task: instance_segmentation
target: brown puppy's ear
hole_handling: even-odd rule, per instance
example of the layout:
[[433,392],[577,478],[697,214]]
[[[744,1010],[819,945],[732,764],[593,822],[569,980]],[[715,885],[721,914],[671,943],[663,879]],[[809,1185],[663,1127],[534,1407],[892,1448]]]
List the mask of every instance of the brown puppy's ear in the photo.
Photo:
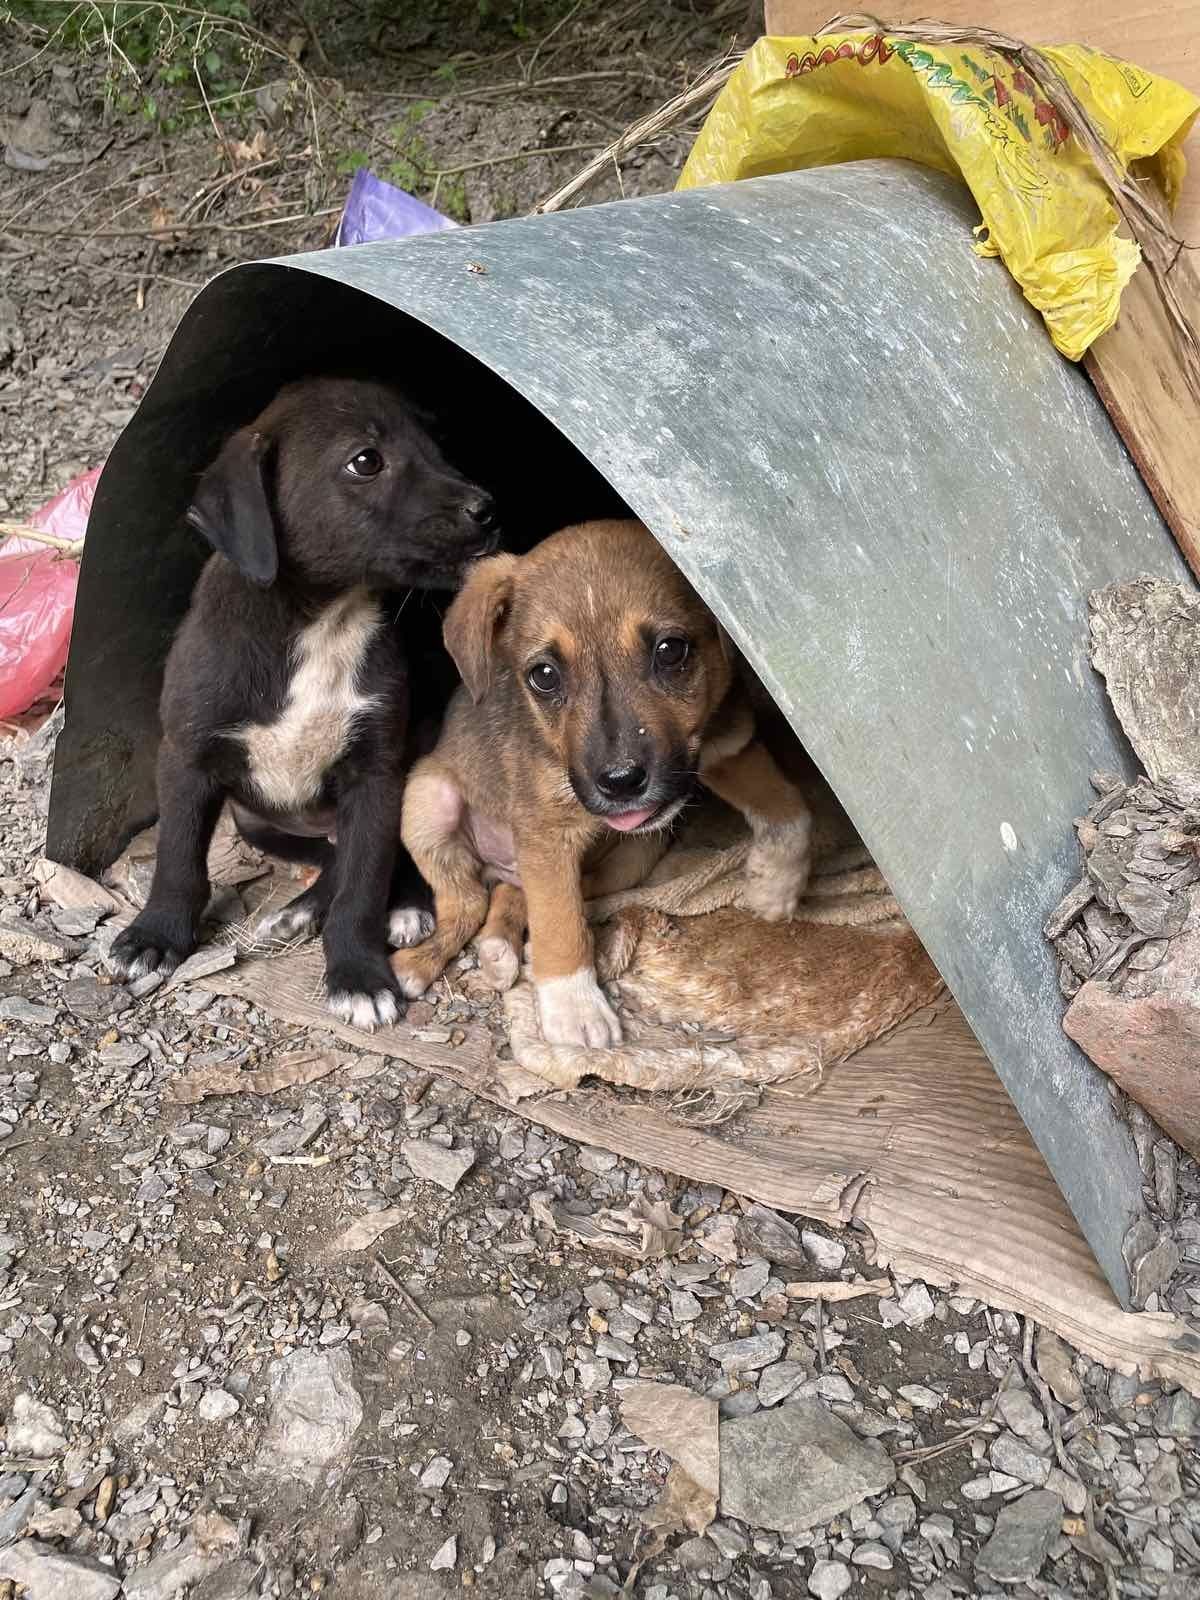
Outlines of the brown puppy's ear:
[[268,484],[270,441],[263,435],[244,429],[233,435],[201,478],[186,518],[241,574],[262,587],[274,582],[278,569],[278,551],[274,517],[270,506]]
[[444,642],[474,703],[479,704],[491,687],[493,655],[506,610],[511,601],[518,558],[510,554],[502,554],[479,561],[471,568],[459,593],[445,616],[443,631]]

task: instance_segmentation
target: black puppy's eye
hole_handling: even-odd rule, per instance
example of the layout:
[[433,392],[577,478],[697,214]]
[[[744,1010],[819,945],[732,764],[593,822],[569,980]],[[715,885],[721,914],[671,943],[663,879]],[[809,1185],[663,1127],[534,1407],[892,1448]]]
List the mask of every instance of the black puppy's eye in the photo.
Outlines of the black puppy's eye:
[[367,479],[377,477],[383,469],[383,459],[379,451],[373,448],[367,448],[357,453],[346,465],[345,470],[353,477]]
[[689,642],[684,638],[677,636],[669,636],[659,640],[655,646],[653,659],[655,667],[661,670],[668,670],[680,667],[689,655]]
[[527,681],[535,693],[544,696],[552,696],[560,690],[562,681],[560,670],[552,663],[548,662],[538,662],[527,672]]

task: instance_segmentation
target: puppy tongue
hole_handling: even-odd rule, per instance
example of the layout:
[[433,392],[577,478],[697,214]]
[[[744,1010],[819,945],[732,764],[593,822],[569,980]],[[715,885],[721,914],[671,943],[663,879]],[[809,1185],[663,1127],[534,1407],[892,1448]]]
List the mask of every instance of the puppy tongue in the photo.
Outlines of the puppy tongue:
[[604,819],[610,827],[622,832],[634,830],[650,819],[658,808],[652,807],[615,815],[608,815]]

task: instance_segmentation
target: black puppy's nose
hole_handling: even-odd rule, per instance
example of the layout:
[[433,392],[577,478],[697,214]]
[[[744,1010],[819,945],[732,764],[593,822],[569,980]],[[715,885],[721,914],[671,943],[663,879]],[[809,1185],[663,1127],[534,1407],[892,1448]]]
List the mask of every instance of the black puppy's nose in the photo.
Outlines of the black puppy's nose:
[[480,524],[485,524],[493,521],[495,508],[493,498],[484,491],[479,491],[464,502],[463,511],[468,518]]
[[610,799],[629,799],[640,795],[646,787],[648,773],[642,765],[628,763],[609,767],[596,774],[595,780],[596,786],[604,796]]

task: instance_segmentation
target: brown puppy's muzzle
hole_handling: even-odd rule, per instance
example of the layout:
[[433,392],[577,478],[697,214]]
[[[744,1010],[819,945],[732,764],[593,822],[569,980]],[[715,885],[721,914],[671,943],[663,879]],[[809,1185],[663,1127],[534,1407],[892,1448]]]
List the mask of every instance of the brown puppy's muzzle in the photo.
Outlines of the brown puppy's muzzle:
[[639,832],[667,825],[692,795],[696,781],[695,765],[685,750],[660,751],[640,738],[589,755],[582,770],[572,766],[569,780],[577,799],[590,813],[620,832]]

